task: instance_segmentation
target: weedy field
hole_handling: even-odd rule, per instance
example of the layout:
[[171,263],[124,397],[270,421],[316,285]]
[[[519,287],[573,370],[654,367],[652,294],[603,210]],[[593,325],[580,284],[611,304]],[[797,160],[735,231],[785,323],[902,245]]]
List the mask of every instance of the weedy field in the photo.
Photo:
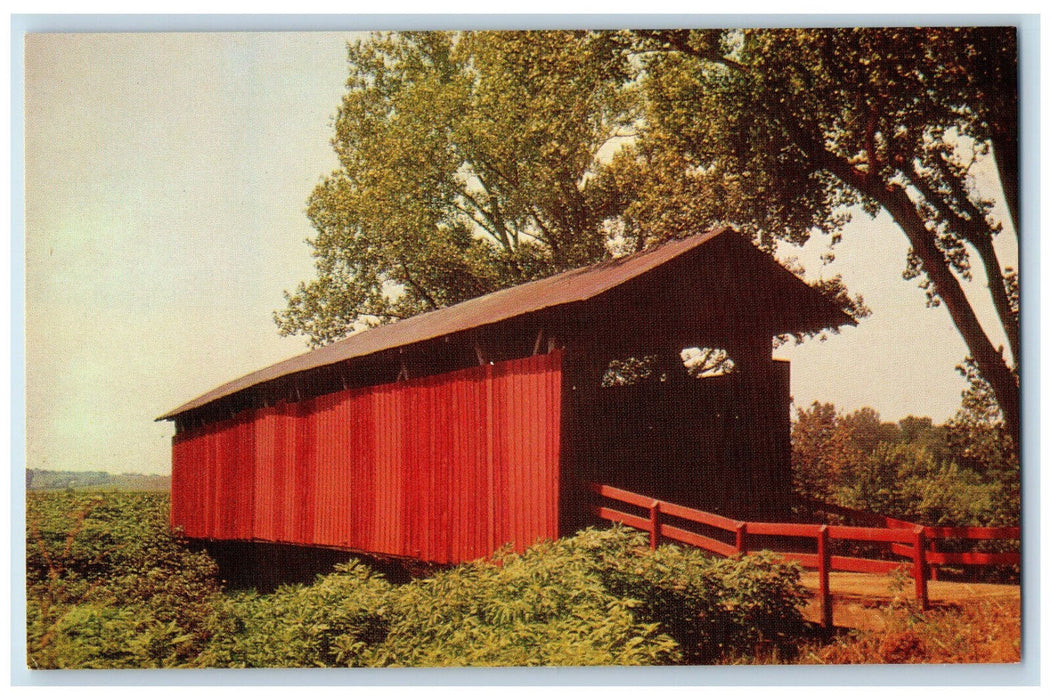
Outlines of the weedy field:
[[829,634],[805,621],[801,613],[809,595],[799,581],[799,570],[763,554],[720,560],[695,550],[666,545],[651,553],[641,534],[621,529],[585,530],[570,538],[539,544],[522,554],[500,552],[491,559],[458,566],[397,585],[362,563],[351,560],[310,584],[284,585],[272,593],[224,589],[214,560],[167,531],[168,497],[161,493],[32,492],[27,495],[27,655],[30,668],[203,668],[365,666],[553,666],[757,663],[1003,662],[1017,660],[1020,644],[1017,610],[998,609],[995,602],[919,614],[906,605],[889,606],[885,631]]

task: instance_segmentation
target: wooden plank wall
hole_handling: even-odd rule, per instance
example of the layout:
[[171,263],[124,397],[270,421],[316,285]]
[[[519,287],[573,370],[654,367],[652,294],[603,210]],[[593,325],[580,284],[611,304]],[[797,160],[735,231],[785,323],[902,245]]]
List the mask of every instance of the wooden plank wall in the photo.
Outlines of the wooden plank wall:
[[172,525],[193,538],[259,541],[335,547],[407,557],[452,564],[481,557],[510,542],[520,551],[538,539],[557,538],[561,392],[561,352],[556,352],[408,381],[338,392],[294,404],[283,404],[246,412],[233,419],[185,431],[173,438]]
[[[772,361],[767,384],[745,405],[740,374],[701,379],[681,378],[663,383],[648,382],[630,386],[599,387],[593,384],[571,393],[564,411],[568,422],[564,439],[569,460],[562,473],[573,469],[581,482],[577,489],[583,493],[589,480],[656,498],[734,517],[765,517],[791,510],[790,383],[789,362]],[[762,442],[754,437],[760,432],[764,433]]]

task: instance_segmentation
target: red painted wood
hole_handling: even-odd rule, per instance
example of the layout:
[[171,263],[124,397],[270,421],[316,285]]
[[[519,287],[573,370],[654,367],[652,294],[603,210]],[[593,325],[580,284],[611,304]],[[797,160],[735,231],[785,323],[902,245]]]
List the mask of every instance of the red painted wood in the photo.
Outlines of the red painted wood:
[[[591,509],[598,517],[614,522],[620,523],[626,525],[642,530],[648,530],[650,524],[648,519],[630,514],[607,507],[596,506]],[[673,537],[669,533],[668,537]]]
[[723,517],[715,514],[671,503],[662,502],[662,512],[668,515],[681,518],[695,522],[730,531],[736,531],[742,522]]
[[874,542],[889,542],[906,543],[914,540],[911,531],[895,528],[887,528],[840,526],[829,526],[829,536],[835,539],[847,539]]
[[676,527],[665,524],[661,526],[661,533],[664,537],[705,549],[726,556],[731,556],[736,554],[736,547],[727,543]]
[[784,560],[793,561],[806,568],[810,568],[817,569],[819,566],[818,555],[811,553],[783,552],[775,552],[776,555]]
[[[728,518],[704,511],[660,500],[660,509],[663,514],[735,532],[742,523]],[[601,496],[633,505],[648,509],[652,507],[653,502],[652,498],[614,487],[606,485],[592,483],[588,485],[589,490]]]
[[817,537],[820,525],[812,524],[782,523],[752,522],[747,523],[749,534],[754,535],[791,536]]
[[887,573],[902,567],[904,563],[892,561],[840,556],[832,556],[830,560],[831,564],[833,570],[867,573]]
[[913,547],[913,573],[916,596],[922,610],[929,609],[928,589],[927,584],[926,541],[923,527],[917,527],[914,534]]
[[819,591],[822,625],[826,628],[831,628],[833,623],[833,613],[829,579],[831,566],[831,551],[829,547],[829,529],[827,525],[822,525],[818,531],[817,542],[817,551],[819,582]]
[[[913,548],[912,546],[895,543],[890,545],[890,550],[892,553],[912,559],[913,557]],[[910,533],[910,541],[913,539]]]
[[867,523],[872,526],[881,527],[914,529],[917,524],[866,511],[859,510],[805,498],[797,497],[797,500],[817,510],[823,511],[829,514],[835,514],[850,517]]
[[649,508],[649,523],[650,545],[651,550],[656,550],[659,546],[661,538],[661,520],[660,516],[661,508],[661,502],[658,500],[653,500]]
[[711,520],[720,516],[660,501],[654,501],[638,494],[604,485],[591,483],[587,488],[601,496],[648,509],[649,518],[631,515],[606,507],[593,507],[591,511],[600,517],[622,523],[651,533],[651,547],[658,535],[727,556],[745,552],[747,534],[815,537],[817,542],[817,553],[775,552],[779,557],[819,571],[819,590],[823,626],[832,625],[832,604],[828,574],[833,570],[878,573],[888,573],[910,563],[831,555],[829,545],[830,538],[890,543],[890,551],[910,558],[917,599],[924,610],[930,607],[927,581],[933,564],[1019,565],[1020,553],[949,553],[927,550],[928,537],[971,539],[1019,539],[1020,528],[925,527],[914,525],[908,531],[903,526],[912,524],[887,518],[888,528],[752,522],[739,523],[723,518],[725,529],[735,531],[735,544],[731,545],[679,528],[659,523],[660,514],[665,514],[720,527]]
[[595,493],[602,496],[621,501],[628,504],[646,508],[648,508],[654,499],[628,491],[607,485],[594,484],[590,484],[589,488]]
[[924,527],[925,538],[936,538],[940,539],[953,538],[983,540],[990,539],[1020,539],[1020,528],[1016,527]]
[[1018,552],[998,553],[974,552],[951,553],[941,552],[927,552],[926,557],[927,564],[986,565],[1002,565],[1006,566],[1017,565],[1021,564],[1021,556]]
[[170,512],[170,519],[173,529],[177,529],[187,536],[196,537],[202,536],[205,531],[202,522],[203,509],[192,507],[200,500],[196,492],[205,478],[202,467],[203,461],[199,455],[205,440],[188,440],[185,433],[173,437],[172,482],[183,484],[181,489],[172,493]]
[[278,542],[337,547],[451,563],[478,558],[509,542],[520,551],[538,540],[558,537],[558,471],[560,444],[561,353],[552,353],[399,383],[341,391],[298,403],[245,411],[235,419],[188,430],[173,438],[172,523],[191,537]]

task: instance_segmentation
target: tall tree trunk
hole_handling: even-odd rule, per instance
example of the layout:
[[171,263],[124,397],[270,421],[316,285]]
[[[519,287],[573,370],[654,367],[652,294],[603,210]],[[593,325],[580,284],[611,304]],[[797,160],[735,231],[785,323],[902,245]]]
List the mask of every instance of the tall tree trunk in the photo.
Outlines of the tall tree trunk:
[[938,296],[944,304],[974,358],[983,377],[990,385],[1004,415],[1005,422],[1017,449],[1020,444],[1020,405],[1019,386],[1003,355],[995,349],[979,322],[958,281],[952,272],[905,191],[899,187],[891,185],[879,189],[869,188],[871,194],[879,200],[904,231],[925,272],[933,283]]
[[986,275],[993,302],[1006,334],[1012,357],[1016,367],[1020,367],[1019,358],[1020,351],[1019,340],[1019,318],[1012,308],[1002,271],[991,238],[981,238],[973,243],[981,258]]
[[1020,236],[1021,228],[1019,209],[1019,194],[1018,189],[1019,167],[1017,129],[1007,132],[1003,130],[998,133],[994,126],[994,132],[992,137],[994,158],[1008,209],[1016,236]]
[[985,109],[984,118],[989,128],[994,157],[1006,203],[1016,234],[1020,236],[1019,203],[1019,157],[1018,136],[1019,126],[1018,53],[1017,32],[1003,34],[995,28],[987,28],[988,39],[978,43],[981,58],[977,63],[981,68],[975,78],[982,91],[989,101]]
[[1001,353],[992,344],[980,323],[961,286],[935,242],[933,233],[928,230],[914,203],[900,185],[888,183],[855,170],[845,161],[823,149],[809,146],[812,159],[848,185],[881,204],[904,232],[924,271],[934,285],[937,295],[945,305],[953,322],[976,362],[981,375],[990,385],[1003,414],[1005,422],[1017,450],[1020,445],[1020,397],[1018,381]]

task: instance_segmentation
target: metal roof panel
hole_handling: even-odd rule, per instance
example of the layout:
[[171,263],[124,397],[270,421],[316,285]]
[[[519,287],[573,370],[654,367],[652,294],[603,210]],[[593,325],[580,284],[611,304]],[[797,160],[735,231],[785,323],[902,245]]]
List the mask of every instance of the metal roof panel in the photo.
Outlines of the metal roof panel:
[[[723,235],[739,236],[730,227],[720,227],[706,233],[672,241],[645,251],[572,270],[489,294],[393,323],[362,331],[328,345],[282,361],[224,384],[160,416],[157,420],[171,419],[180,414],[257,385],[289,375],[397,348],[504,321],[546,309],[589,300],[661,266]],[[839,311],[841,319],[828,325],[853,324],[853,319]]]

